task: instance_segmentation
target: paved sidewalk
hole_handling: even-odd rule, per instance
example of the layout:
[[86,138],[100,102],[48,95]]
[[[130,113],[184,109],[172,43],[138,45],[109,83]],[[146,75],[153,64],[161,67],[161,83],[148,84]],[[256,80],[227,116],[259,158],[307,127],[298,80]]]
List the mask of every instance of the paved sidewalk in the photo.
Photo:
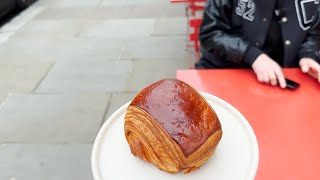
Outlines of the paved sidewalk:
[[39,0],[35,4],[5,26],[0,29],[0,173],[0,180],[87,180],[92,179],[90,160],[92,144],[99,129],[105,120],[119,107],[130,100],[145,86],[162,78],[175,77],[175,70],[191,67],[195,61],[191,49],[187,48],[185,7],[182,3],[173,5],[167,0]]

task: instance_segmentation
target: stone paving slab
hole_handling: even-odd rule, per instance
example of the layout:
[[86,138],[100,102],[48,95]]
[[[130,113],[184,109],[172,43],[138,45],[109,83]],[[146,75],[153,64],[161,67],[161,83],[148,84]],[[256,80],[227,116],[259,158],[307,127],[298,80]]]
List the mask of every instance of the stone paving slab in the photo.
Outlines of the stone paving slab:
[[137,5],[143,4],[141,5],[148,4],[163,4],[167,5],[170,4],[170,1],[156,0],[133,0],[135,1],[131,0],[119,0],[115,1],[111,0],[102,0],[100,4],[100,5],[105,6],[115,6],[115,5],[119,6],[123,6],[129,4],[139,4]]
[[[186,17],[185,5],[181,4],[176,4],[168,6],[167,4],[163,5],[164,4],[139,4],[141,5],[133,4],[125,4],[120,7],[118,6],[109,6],[87,7],[65,7],[61,8],[57,7],[49,7],[36,16],[35,20],[66,20],[70,19],[85,20],[115,20],[120,19],[118,20],[137,19],[151,18],[180,17]],[[121,8],[121,11],[118,9]]]
[[157,18],[155,23],[154,32],[151,34],[154,36],[159,35],[163,36],[165,35],[169,36],[180,35],[184,37],[187,35],[187,27],[188,29],[187,18],[185,17],[173,17],[167,18],[167,17],[165,18]]
[[7,94],[8,93],[0,93],[0,105],[2,101],[6,98]]
[[91,171],[91,164],[90,160],[91,156],[92,144],[55,145],[41,144],[0,144],[0,171],[1,169],[0,178],[2,180],[91,180],[93,179]]
[[[154,30],[155,20],[153,19],[137,19],[121,20],[115,19],[117,20],[95,21],[91,21],[87,23],[80,34],[80,36],[89,37],[93,37],[114,38],[122,38],[126,39],[132,37],[136,38],[141,37],[146,37],[150,36],[153,32]],[[127,30],[130,29],[130,31]]]
[[[93,18],[106,20],[107,19],[125,19],[148,18],[172,17],[186,17],[186,4],[170,4],[166,1],[162,1],[162,3],[156,2],[158,3],[144,3],[138,4],[128,1],[132,3],[127,2],[123,4],[120,1],[119,4],[115,4],[101,3],[98,7],[94,8],[87,7],[86,12],[89,12],[86,18],[91,19]],[[49,18],[48,13],[43,12],[43,18]],[[69,13],[71,14],[78,14],[71,10]],[[42,18],[42,15],[39,15],[38,18]],[[60,11],[63,11],[63,7]],[[117,0],[113,2],[118,2]],[[54,13],[49,13],[52,14]]]
[[40,0],[34,5],[41,6],[58,7],[94,7],[98,6],[101,0]]
[[163,4],[168,6],[170,5],[170,1],[156,0],[117,0],[118,1],[110,0],[89,0],[91,1],[85,0],[41,0],[34,5],[39,6],[61,7],[59,8],[67,7],[87,7],[106,6],[123,6],[129,4],[137,4],[141,5],[148,4]]
[[185,37],[181,36],[159,36],[157,37],[153,36],[155,37],[140,38],[128,40],[125,43],[125,49],[122,57],[124,58],[141,59],[141,58],[145,59],[149,58],[152,59],[156,58],[160,59],[185,59],[190,58],[190,54],[186,49],[187,45],[186,41],[187,41]]
[[161,60],[161,59],[156,60],[146,59],[137,59],[139,60],[134,60],[133,69],[132,75],[130,76],[129,83],[127,87],[127,91],[132,91],[137,92],[135,91],[140,91],[145,87],[149,85],[154,82],[164,78],[175,78],[176,76],[176,70],[179,69],[186,69],[194,64],[190,60],[189,62],[183,59],[173,59],[169,60],[165,59]]
[[[41,13],[36,17],[35,16],[35,20],[62,20],[79,19],[83,19],[81,20],[88,19],[88,18],[93,15],[90,13],[94,13],[97,9],[97,7],[87,7],[83,6],[85,7],[67,7],[63,8],[55,7],[50,7],[46,8],[46,10]],[[119,8],[112,8],[115,10],[119,10]],[[112,14],[115,12],[105,12],[108,13]]]
[[[91,37],[89,38],[81,37],[83,38],[65,37],[57,37],[38,34],[38,36],[34,36],[34,34],[29,34],[31,36],[27,36],[28,34],[24,34],[23,36],[11,38],[9,41],[0,45],[0,62],[9,60],[25,60],[23,61],[36,60],[50,62],[62,61],[77,60],[89,60],[93,59],[100,60],[104,60],[108,58],[118,58],[121,54],[123,50],[124,46],[124,39],[107,38],[109,39],[101,38],[95,38]],[[17,53],[17,49],[19,49],[19,53]]]
[[88,17],[90,18],[109,19],[107,18],[116,19],[123,19],[150,18],[173,17],[184,17],[186,13],[184,4],[177,4],[173,5],[165,3],[166,4],[160,3],[151,3],[139,4],[135,4],[126,3],[126,4],[121,6],[121,11],[119,11],[119,7],[115,6],[104,6],[102,5],[96,8],[94,12],[90,13]]
[[60,37],[77,37],[82,30],[82,28],[86,26],[87,21],[83,19],[74,19],[70,20],[66,19],[60,19],[58,20],[34,20],[30,22],[21,28],[15,33],[15,37],[31,36],[38,37],[44,36],[49,37],[47,36]]
[[6,59],[2,59],[0,62],[0,104],[5,97],[6,97],[8,93],[16,92],[17,93],[25,93],[33,91],[35,89],[51,68],[53,64],[48,62],[30,61],[15,61],[11,59],[10,60]]
[[52,69],[36,91],[36,92],[47,93],[74,92],[103,92],[124,91],[127,83],[129,74],[132,70],[132,62],[127,60],[120,60],[122,61],[112,60],[101,61],[99,60],[92,59],[90,60],[82,61],[74,60],[70,61],[58,62]]
[[119,0],[115,1],[109,0],[102,0],[99,4],[99,6],[114,6],[121,7],[125,5],[126,0]]
[[110,102],[107,111],[106,117],[105,121],[106,120],[119,108],[133,99],[138,93],[139,92],[135,92],[131,93],[112,93],[110,100]]
[[82,143],[93,143],[93,142],[103,120],[109,99],[109,95],[105,94],[77,94],[72,94],[18,94],[7,97],[0,106],[0,143]]
[[[162,4],[169,5],[170,3],[170,1],[156,0],[133,0],[135,1],[131,0],[124,0],[124,3],[127,4]],[[105,1],[113,1],[111,0],[102,0]]]
[[154,4],[141,4],[143,5],[135,6],[134,6],[132,14],[133,14],[133,17],[137,18],[146,17],[150,17],[150,16],[155,18],[158,17],[166,17],[185,16],[186,12],[185,8],[185,4],[170,4],[163,6],[164,5]]

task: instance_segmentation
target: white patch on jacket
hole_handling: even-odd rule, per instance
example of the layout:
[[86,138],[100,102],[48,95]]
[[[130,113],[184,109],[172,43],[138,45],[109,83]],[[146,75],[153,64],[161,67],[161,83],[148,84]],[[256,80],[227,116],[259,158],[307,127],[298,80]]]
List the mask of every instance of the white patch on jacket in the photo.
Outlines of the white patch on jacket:
[[235,10],[237,15],[241,16],[242,17],[247,20],[252,21],[253,21],[255,17],[254,18],[254,14],[256,10],[256,6],[253,0],[238,0],[238,4]]
[[295,5],[298,19],[300,27],[304,30],[306,30],[310,29],[312,22],[314,18],[314,16],[308,19],[306,7],[307,2],[308,3],[315,3],[313,4],[318,5],[320,1],[320,0],[295,0]]

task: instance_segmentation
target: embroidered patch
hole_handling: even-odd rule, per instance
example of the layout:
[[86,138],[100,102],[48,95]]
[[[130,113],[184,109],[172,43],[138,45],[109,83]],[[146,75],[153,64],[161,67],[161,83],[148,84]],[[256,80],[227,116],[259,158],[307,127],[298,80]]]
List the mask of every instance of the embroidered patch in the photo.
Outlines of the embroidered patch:
[[236,14],[242,17],[247,20],[252,21],[254,20],[254,14],[256,10],[256,6],[253,0],[238,0],[238,4],[235,10]]
[[307,5],[311,5],[309,3],[313,3],[312,5],[318,5],[320,1],[320,0],[295,0],[295,5],[298,19],[300,27],[304,30],[308,30],[311,26],[312,22],[314,18],[314,16],[311,16],[310,18],[310,11],[308,15]]

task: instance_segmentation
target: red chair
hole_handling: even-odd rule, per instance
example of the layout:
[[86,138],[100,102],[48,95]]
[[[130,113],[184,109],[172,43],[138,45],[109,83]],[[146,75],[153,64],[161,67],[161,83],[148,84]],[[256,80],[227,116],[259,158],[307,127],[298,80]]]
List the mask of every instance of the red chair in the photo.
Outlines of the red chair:
[[194,18],[195,16],[197,11],[203,11],[205,7],[201,4],[200,6],[198,3],[203,3],[207,1],[205,0],[188,0],[189,3],[188,8],[189,9],[191,10],[191,13]]
[[191,13],[193,17],[196,15],[196,11],[200,11],[204,10],[204,5],[200,5],[197,3],[204,3],[207,1],[205,0],[170,0],[171,3],[188,3],[188,7],[187,5],[188,10],[191,10]]
[[181,3],[181,2],[185,3],[189,1],[190,0],[170,0],[171,3]]
[[193,29],[193,31],[191,34],[190,32],[189,39],[192,43],[193,41],[195,53],[196,54],[196,58],[199,59],[199,51],[200,47],[198,38],[199,34],[199,28],[202,22],[202,19],[198,18],[200,19],[191,19],[189,23],[191,28]]
[[202,20],[202,17],[196,17],[196,12],[200,12],[204,10],[205,7],[204,4],[207,1],[205,0],[170,0],[171,3],[188,3],[186,7],[186,13],[188,20],[188,25],[187,34],[189,34],[189,41],[191,41],[193,45],[192,45],[194,48],[196,59],[198,60],[200,55],[199,54],[200,45],[198,40],[199,32],[199,28],[201,24]]

